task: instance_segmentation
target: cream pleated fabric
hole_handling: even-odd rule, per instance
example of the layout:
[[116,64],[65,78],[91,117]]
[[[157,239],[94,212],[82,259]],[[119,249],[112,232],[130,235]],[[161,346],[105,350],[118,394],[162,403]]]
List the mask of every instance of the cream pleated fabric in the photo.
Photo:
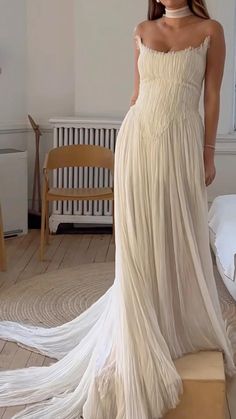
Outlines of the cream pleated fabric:
[[236,373],[233,357],[235,349],[228,328],[222,317],[214,276],[209,243],[207,193],[204,178],[203,148],[204,126],[198,108],[206,64],[206,58],[211,36],[207,36],[198,48],[191,47],[178,51],[158,52],[149,48],[137,36],[137,45],[140,50],[138,65],[140,73],[140,92],[136,102],[128,111],[121,125],[116,142],[114,182],[115,204],[115,230],[116,246],[114,283],[101,298],[71,322],[55,328],[38,328],[7,321],[0,323],[0,338],[13,340],[34,348],[41,353],[59,359],[56,363],[47,367],[33,367],[11,371],[3,371],[0,375],[0,406],[6,406],[38,402],[13,418],[56,419],[75,419],[83,415],[84,419],[160,419],[164,413],[178,404],[183,389],[182,382],[173,361],[184,354],[201,350],[215,349],[223,352],[226,373],[231,376]]

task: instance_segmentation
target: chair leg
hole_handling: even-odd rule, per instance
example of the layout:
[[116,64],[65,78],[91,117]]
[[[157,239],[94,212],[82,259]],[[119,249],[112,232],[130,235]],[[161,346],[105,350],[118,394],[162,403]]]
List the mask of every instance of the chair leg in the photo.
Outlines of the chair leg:
[[42,261],[44,256],[45,237],[45,233],[46,215],[46,204],[47,206],[46,197],[44,193],[42,203],[41,223],[41,227],[40,242],[40,261]]

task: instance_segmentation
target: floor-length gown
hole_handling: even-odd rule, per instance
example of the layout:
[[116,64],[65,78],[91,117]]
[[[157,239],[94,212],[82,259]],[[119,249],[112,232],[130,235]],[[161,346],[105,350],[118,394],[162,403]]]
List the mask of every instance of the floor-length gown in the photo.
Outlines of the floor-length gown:
[[116,142],[114,182],[115,204],[115,233],[116,243],[114,283],[105,294],[75,319],[58,327],[50,328],[35,327],[7,321],[0,323],[0,338],[16,341],[34,348],[41,353],[59,359],[55,364],[45,367],[33,367],[10,371],[3,371],[0,375],[0,406],[35,403],[13,418],[75,419],[83,415],[84,419],[159,419],[164,413],[178,404],[182,391],[182,381],[172,361],[186,353],[213,349],[223,351],[226,373],[230,376],[236,373],[233,356],[235,349],[222,315],[215,282],[209,243],[207,193],[205,184],[203,155],[204,125],[198,109],[206,65],[207,50],[211,39],[209,34],[198,47],[189,47],[178,51],[158,52],[146,46],[138,35],[137,42],[140,52],[138,63],[140,75],[140,89],[137,101],[128,111],[121,125]]

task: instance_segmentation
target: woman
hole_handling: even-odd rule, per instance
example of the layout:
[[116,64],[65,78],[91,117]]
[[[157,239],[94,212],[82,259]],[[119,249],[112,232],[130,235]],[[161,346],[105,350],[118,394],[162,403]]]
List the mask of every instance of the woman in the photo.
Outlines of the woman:
[[[0,324],[0,337],[17,341],[35,348],[42,353],[57,358],[58,362],[48,367],[33,367],[16,371],[3,371],[0,376],[0,406],[38,402],[14,418],[78,418],[83,415],[84,419],[158,419],[178,404],[183,389],[181,379],[175,367],[173,360],[187,353],[210,349],[221,350],[224,355],[226,374],[236,374],[232,344],[223,320],[213,273],[208,234],[208,213],[206,188],[215,177],[214,152],[216,131],[218,120],[220,88],[224,66],[225,46],[222,26],[216,21],[210,19],[202,0],[163,0],[157,3],[153,0],[149,4],[148,20],[140,23],[135,29],[135,87],[130,108],[122,122],[116,142],[114,175],[116,258],[114,283],[99,300],[73,321],[52,329],[36,328],[5,321]],[[204,76],[205,130],[198,108]]]

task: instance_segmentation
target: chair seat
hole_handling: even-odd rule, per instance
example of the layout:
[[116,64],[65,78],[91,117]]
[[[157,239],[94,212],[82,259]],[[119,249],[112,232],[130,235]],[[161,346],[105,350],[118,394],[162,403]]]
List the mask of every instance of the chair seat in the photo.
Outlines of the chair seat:
[[113,199],[113,192],[112,188],[108,187],[100,187],[96,188],[53,188],[49,189],[47,196],[48,200],[53,199],[55,200],[55,196],[64,199],[77,199],[81,198],[82,199],[89,198],[91,199],[97,197],[97,199]]

